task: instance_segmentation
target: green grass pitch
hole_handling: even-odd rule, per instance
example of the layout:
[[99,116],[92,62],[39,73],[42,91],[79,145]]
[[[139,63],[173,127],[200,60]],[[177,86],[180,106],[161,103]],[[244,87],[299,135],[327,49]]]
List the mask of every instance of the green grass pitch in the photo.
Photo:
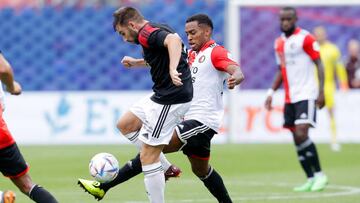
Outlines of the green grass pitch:
[[[221,173],[234,202],[252,202],[256,203],[265,202],[273,203],[284,202],[298,203],[302,202],[311,203],[355,203],[360,202],[360,144],[344,144],[342,151],[338,153],[331,151],[328,145],[318,145],[318,150],[320,154],[323,170],[329,177],[330,183],[327,189],[322,192],[292,193],[292,187],[306,180],[297,160],[294,147],[290,144],[269,145],[265,144],[256,144],[246,145],[213,145],[211,162],[217,171]],[[31,166],[30,173],[34,181],[44,186],[54,194],[61,203],[87,203],[96,202],[91,196],[84,192],[76,183],[78,178],[90,178],[88,171],[88,162],[95,153],[102,152],[108,152],[114,154],[122,165],[136,154],[135,146],[127,145],[86,146],[19,146],[27,161]],[[179,178],[170,180],[166,185],[166,203],[179,203],[198,202],[209,203],[216,202],[197,178],[192,174],[186,157],[181,153],[168,154],[168,159],[183,169],[183,175]],[[141,174],[133,179],[109,191],[101,202],[108,203],[138,203],[147,202],[147,197],[144,188],[143,175]],[[0,190],[9,189],[14,190],[17,194],[17,203],[32,203],[29,199],[15,188],[7,178],[0,178]]]

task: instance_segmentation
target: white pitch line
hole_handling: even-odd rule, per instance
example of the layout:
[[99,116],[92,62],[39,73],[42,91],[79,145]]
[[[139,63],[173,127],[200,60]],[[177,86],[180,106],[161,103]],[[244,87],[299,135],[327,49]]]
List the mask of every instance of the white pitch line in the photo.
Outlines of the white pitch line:
[[[327,188],[341,191],[337,192],[321,192],[305,193],[299,194],[289,195],[278,193],[267,193],[269,194],[263,193],[259,194],[236,196],[237,197],[232,196],[232,200],[245,201],[270,200],[296,199],[305,199],[324,198],[328,197],[347,196],[351,195],[360,194],[360,188],[358,187],[347,186],[339,185],[328,185]],[[263,186],[270,185],[280,187],[289,187],[294,186],[294,184],[281,182],[275,183],[248,182],[232,180],[233,181],[226,181],[227,184],[234,185],[241,185]],[[173,203],[181,203],[204,202],[210,202],[215,200],[213,199],[186,199],[182,200],[170,200],[166,202]],[[147,201],[127,201],[124,203],[147,203]],[[184,182],[194,182],[196,181],[188,179]]]

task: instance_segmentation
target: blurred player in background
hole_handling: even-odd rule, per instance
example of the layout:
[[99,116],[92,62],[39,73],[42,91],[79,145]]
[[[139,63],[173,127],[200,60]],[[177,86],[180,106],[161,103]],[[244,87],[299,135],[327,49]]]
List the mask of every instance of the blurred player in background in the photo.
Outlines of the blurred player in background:
[[349,84],[350,88],[360,88],[360,45],[359,41],[355,39],[351,39],[348,43],[348,55],[349,55],[346,62],[346,68],[348,76]]
[[[35,202],[40,203],[57,203],[54,197],[46,190],[42,187],[32,182],[31,178],[28,173],[29,167],[26,163],[16,143],[8,129],[2,115],[4,110],[4,93],[1,86],[0,88],[0,170],[4,176],[8,177],[22,192]],[[10,65],[0,52],[0,87],[2,82],[6,87],[6,91],[13,95],[20,95],[22,91],[20,84],[15,81],[14,78],[12,69]]]
[[340,145],[337,140],[336,123],[334,114],[335,106],[335,99],[336,83],[335,74],[339,82],[340,89],[344,91],[348,89],[348,85],[346,69],[341,61],[341,54],[337,46],[329,41],[327,38],[327,34],[325,28],[321,26],[317,26],[319,27],[314,28],[313,32],[316,39],[320,45],[320,52],[321,60],[324,66],[324,86],[325,106],[327,109],[330,117],[331,141],[331,149],[334,151],[340,151]]
[[[291,130],[298,155],[299,161],[308,179],[306,183],[298,187],[294,187],[294,191],[319,191],[324,189],[328,182],[327,176],[322,172],[318,154],[315,145],[308,135],[310,127],[315,127],[316,115],[316,106],[321,109],[324,105],[324,79],[323,66],[320,59],[319,46],[314,37],[308,31],[296,26],[297,16],[295,8],[289,7],[285,7],[280,10],[280,25],[283,33],[275,42],[275,50],[276,60],[279,67],[277,72],[271,89],[268,90],[268,95],[265,104],[266,109],[270,110],[272,103],[272,95],[280,86],[282,82],[285,90],[285,97],[284,118],[285,120],[284,127]],[[318,80],[316,77],[314,64],[316,65],[318,74]]]
[[[223,47],[217,44],[211,38],[213,30],[213,24],[211,20],[207,15],[201,14],[197,14],[188,18],[186,22],[185,31],[188,37],[188,41],[192,49],[188,54],[188,61],[191,67],[192,75],[192,81],[194,85],[194,96],[189,110],[185,115],[185,120],[176,126],[173,136],[168,146],[165,146],[164,152],[168,153],[180,150],[187,156],[191,164],[193,173],[199,178],[218,201],[222,203],[231,203],[232,201],[224,184],[222,178],[214,168],[209,165],[211,141],[214,135],[218,133],[222,120],[224,112],[223,99],[223,85],[226,78],[228,88],[232,89],[244,80],[243,74],[238,64],[229,57],[229,52]],[[125,181],[141,172],[141,167],[139,157],[136,157],[120,170],[118,176]],[[99,191],[99,187],[93,186],[99,184],[94,181],[81,180],[86,187],[89,193],[98,198],[99,193],[103,197],[106,191]],[[128,63],[135,64],[138,59],[128,59]]]
[[5,190],[7,191],[2,192],[4,191],[0,191],[0,203],[15,203],[16,196],[14,192],[9,190]]
[[[146,189],[150,202],[155,203],[161,203],[165,201],[164,198],[165,182],[164,171],[160,158],[163,149],[170,141],[174,127],[179,123],[190,106],[190,102],[193,96],[193,88],[191,80],[191,74],[187,62],[187,56],[181,38],[168,26],[161,24],[152,23],[144,19],[140,12],[131,7],[123,7],[115,11],[113,24],[115,29],[122,37],[124,41],[131,43],[139,44],[142,46],[144,59],[133,61],[131,57],[123,58],[122,63],[126,66],[131,66],[135,65],[150,66],[150,72],[154,83],[153,88],[154,94],[141,100],[131,108],[132,109],[123,115],[118,126],[123,134],[131,140],[139,139],[141,143],[140,159],[144,176],[144,181]],[[78,183],[86,189],[86,184],[80,179]]]

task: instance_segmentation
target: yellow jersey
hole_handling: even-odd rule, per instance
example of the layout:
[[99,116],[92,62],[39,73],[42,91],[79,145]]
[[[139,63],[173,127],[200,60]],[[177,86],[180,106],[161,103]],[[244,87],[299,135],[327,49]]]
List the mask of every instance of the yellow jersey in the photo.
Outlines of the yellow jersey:
[[333,106],[334,101],[334,93],[336,89],[336,84],[335,73],[339,81],[339,84],[342,89],[346,89],[348,83],[347,82],[347,75],[346,70],[342,62],[341,61],[341,54],[339,50],[336,45],[328,41],[320,45],[320,52],[321,60],[323,64],[324,68],[324,86],[325,102],[327,106]]

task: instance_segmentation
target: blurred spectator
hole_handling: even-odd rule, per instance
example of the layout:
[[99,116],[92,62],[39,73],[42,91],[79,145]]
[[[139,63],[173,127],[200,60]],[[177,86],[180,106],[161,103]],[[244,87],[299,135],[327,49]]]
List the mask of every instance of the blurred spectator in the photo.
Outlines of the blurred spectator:
[[358,40],[353,39],[349,41],[348,46],[348,50],[349,56],[346,63],[346,69],[348,74],[349,86],[351,88],[360,88],[360,45]]

